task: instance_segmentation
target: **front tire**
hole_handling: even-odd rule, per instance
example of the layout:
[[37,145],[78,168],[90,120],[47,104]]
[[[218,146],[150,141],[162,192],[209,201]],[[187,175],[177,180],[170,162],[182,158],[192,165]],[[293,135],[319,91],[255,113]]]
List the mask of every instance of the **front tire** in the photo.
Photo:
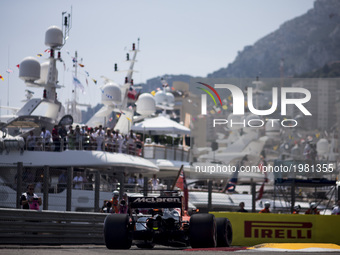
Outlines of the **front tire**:
[[104,236],[106,247],[109,249],[128,249],[131,247],[132,241],[131,235],[129,229],[129,216],[126,214],[111,214],[113,215],[109,215],[105,218],[104,225]]
[[231,246],[232,240],[232,226],[230,222],[227,218],[216,218],[217,239],[217,246],[220,247],[227,247]]
[[194,248],[207,248],[216,247],[216,226],[215,219],[214,215],[210,214],[194,214],[190,219],[190,243],[193,249]]

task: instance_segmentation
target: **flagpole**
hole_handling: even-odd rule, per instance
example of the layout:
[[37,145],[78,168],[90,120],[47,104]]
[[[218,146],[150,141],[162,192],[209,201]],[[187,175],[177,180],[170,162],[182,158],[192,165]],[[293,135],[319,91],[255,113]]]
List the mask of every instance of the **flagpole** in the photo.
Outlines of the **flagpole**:
[[174,190],[174,188],[179,177],[182,170],[184,166],[185,165],[181,165],[180,169],[179,170],[176,178],[171,189],[172,190]]
[[[74,119],[76,119],[77,119],[77,123],[78,122],[80,121],[76,118],[74,118],[76,117],[76,113],[77,97],[77,86],[74,86],[74,99],[72,105],[72,115]],[[78,62],[77,58],[78,56],[77,51],[75,51],[75,72],[74,77],[77,78],[77,68]]]
[[[9,107],[9,87],[10,74],[8,71],[8,83],[7,98],[7,107]],[[8,44],[8,70],[9,68],[9,63],[10,59],[9,61],[10,55],[10,47]],[[9,114],[9,108],[7,110],[7,114]]]

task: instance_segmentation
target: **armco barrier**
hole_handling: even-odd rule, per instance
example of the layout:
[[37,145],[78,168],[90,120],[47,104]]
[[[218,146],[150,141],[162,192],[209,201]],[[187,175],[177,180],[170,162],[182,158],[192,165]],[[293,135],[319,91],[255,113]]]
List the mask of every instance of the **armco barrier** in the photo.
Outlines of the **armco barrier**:
[[0,209],[0,244],[104,244],[103,231],[103,225],[106,214],[96,213],[70,212],[44,211],[40,211],[16,209]]
[[319,215],[273,214],[218,212],[211,212],[217,217],[226,217],[231,221],[233,232],[233,238],[232,245],[249,246],[264,243],[332,243],[340,245],[340,216],[336,215]]

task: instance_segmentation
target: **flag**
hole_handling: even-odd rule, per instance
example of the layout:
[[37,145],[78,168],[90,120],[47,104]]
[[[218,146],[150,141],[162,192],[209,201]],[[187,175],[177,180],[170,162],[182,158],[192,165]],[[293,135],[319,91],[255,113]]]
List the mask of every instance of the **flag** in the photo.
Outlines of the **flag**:
[[235,172],[233,172],[233,173],[225,188],[221,191],[224,193],[227,191],[230,192],[234,192],[236,187],[236,185],[238,181],[238,176],[240,168],[243,164],[243,162],[247,160],[247,155],[245,155],[240,162],[239,162]]
[[78,65],[81,67],[84,67],[84,65],[79,63]]
[[9,69],[7,69],[6,72],[9,73],[13,73],[13,70]]
[[188,210],[188,200],[189,198],[188,193],[188,189],[186,180],[185,175],[183,168],[183,165],[182,165],[179,171],[178,176],[176,180],[175,187],[176,187],[183,191],[184,195],[184,210]]
[[0,75],[0,79],[4,81],[4,79],[2,75]]
[[169,86],[167,82],[167,81],[162,78],[161,81],[163,87],[168,87]]
[[93,82],[96,84],[97,84],[97,80],[96,80],[92,78]]
[[264,189],[264,187],[265,181],[264,181],[261,186],[258,192],[258,197],[257,195],[256,201],[261,199],[263,195]]
[[38,57],[42,57],[42,54],[37,54]]
[[80,88],[83,93],[84,93],[84,87],[78,79],[79,78],[77,78],[73,76],[73,83],[76,88]]
[[130,87],[127,95],[128,97],[129,98],[135,100],[136,100],[136,96],[137,94],[136,90],[131,87]]
[[259,165],[258,166],[259,169],[261,173],[263,173],[265,177],[264,182],[266,182],[267,184],[268,180],[267,175],[267,171],[263,171],[263,166],[266,166],[267,164],[263,162],[265,161],[260,161]]
[[234,172],[231,178],[228,182],[226,186],[222,192],[225,193],[226,191],[229,192],[234,192],[236,188],[236,186],[238,179],[239,168],[236,169],[238,170]]
[[50,53],[51,52],[50,49],[47,49],[43,52]]
[[20,65],[19,64],[16,65],[19,69]]

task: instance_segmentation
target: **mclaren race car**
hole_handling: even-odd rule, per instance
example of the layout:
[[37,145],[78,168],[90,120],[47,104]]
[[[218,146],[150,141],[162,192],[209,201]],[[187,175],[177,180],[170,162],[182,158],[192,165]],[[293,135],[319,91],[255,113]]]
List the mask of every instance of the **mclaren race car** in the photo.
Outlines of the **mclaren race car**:
[[158,197],[128,197],[128,214],[110,214],[105,218],[104,227],[104,238],[107,249],[129,249],[133,244],[140,248],[153,248],[155,244],[176,247],[185,247],[190,246],[194,248],[225,247],[230,246],[232,241],[232,227],[230,221],[226,218],[215,218],[213,214],[200,213],[196,213],[190,216],[183,210],[183,198],[180,196],[162,196]]

